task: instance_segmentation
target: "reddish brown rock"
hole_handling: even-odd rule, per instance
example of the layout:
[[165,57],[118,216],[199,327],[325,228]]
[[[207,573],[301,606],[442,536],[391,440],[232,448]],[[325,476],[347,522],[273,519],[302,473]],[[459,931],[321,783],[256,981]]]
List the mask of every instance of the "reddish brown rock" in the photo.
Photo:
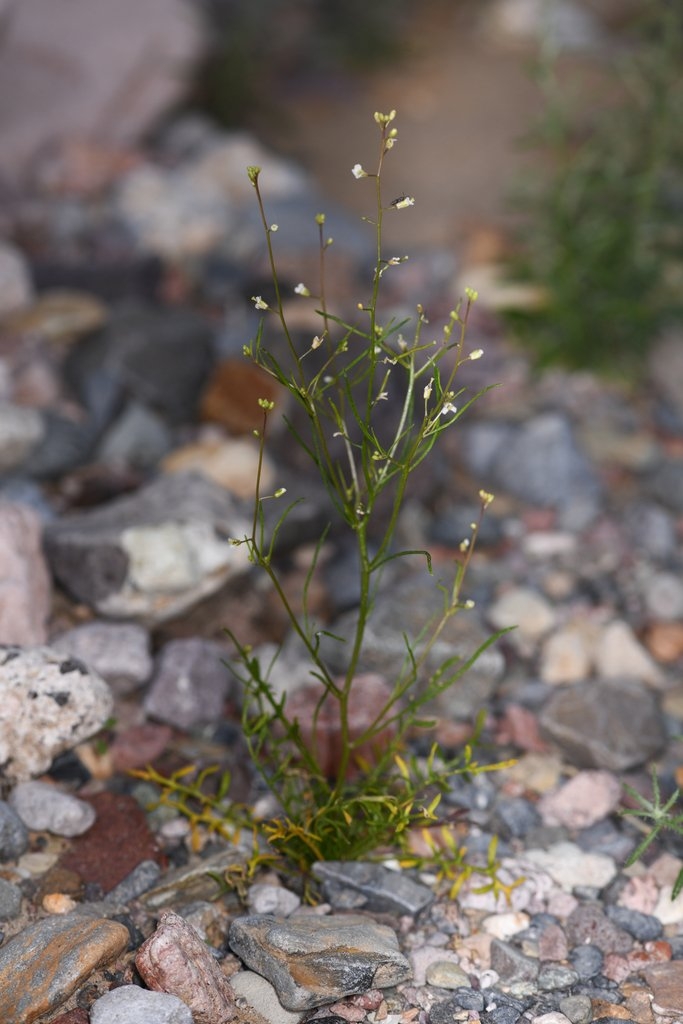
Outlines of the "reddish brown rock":
[[118,922],[69,914],[63,917],[53,917],[38,921],[28,927],[0,949],[0,1020],[5,1024],[31,1024],[43,1015],[55,1010],[96,970],[122,953],[129,943],[129,930]]
[[660,663],[669,664],[676,662],[683,654],[683,622],[659,622],[651,624],[645,635],[645,644],[650,654]]
[[89,1016],[86,1010],[80,1009],[74,1009],[60,1016],[53,1021],[52,1024],[89,1024]]
[[194,928],[173,911],[163,911],[156,930],[138,950],[135,960],[138,971],[150,989],[174,995],[181,999],[191,1010],[195,1024],[224,1024],[234,1019],[237,1014],[234,991]]
[[106,894],[120,882],[143,860],[154,860],[163,864],[164,858],[148,825],[143,811],[134,799],[127,795],[105,791],[88,799],[97,812],[97,820],[87,833],[74,839],[69,850],[60,858],[59,866],[78,874],[83,881],[100,884]]
[[641,971],[653,991],[653,1009],[658,1013],[675,1016],[683,1013],[683,960],[673,960],[666,963],[656,963]]
[[121,772],[136,768],[142,768],[154,762],[165,750],[168,745],[173,734],[172,730],[169,726],[153,723],[144,723],[127,729],[117,734],[109,746],[109,750],[112,765],[115,771]]
[[223,424],[232,434],[251,434],[254,429],[260,429],[263,424],[263,413],[258,404],[259,398],[265,398],[276,402],[276,410],[283,400],[283,392],[268,374],[244,359],[226,359],[215,368],[201,399],[201,419]]

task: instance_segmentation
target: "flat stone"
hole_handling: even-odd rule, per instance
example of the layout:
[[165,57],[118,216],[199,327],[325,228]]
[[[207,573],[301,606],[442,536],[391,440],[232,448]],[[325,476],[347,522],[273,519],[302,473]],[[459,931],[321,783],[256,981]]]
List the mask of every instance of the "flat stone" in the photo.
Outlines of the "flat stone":
[[83,662],[104,678],[115,694],[123,696],[133,692],[148,680],[152,673],[153,663],[150,651],[150,636],[147,630],[135,623],[116,623],[100,621],[91,621],[77,626],[53,639],[50,647],[60,653],[72,656]]
[[644,943],[659,939],[663,932],[663,924],[655,915],[643,913],[625,906],[615,905],[610,905],[606,907],[608,917],[618,926],[626,931],[639,941]]
[[564,966],[557,964],[543,964],[540,969],[536,980],[540,991],[551,991],[569,989],[579,981],[579,976],[577,972]]
[[250,886],[247,897],[247,902],[250,913],[259,915],[264,914],[287,917],[300,907],[301,901],[298,895],[282,886],[258,883]]
[[54,834],[69,837],[80,835],[88,830],[94,823],[96,814],[92,806],[72,795],[61,791],[54,785],[37,781],[29,781],[17,785],[9,796],[9,803],[27,827],[35,831],[48,831]]
[[581,771],[555,792],[546,794],[538,801],[537,808],[545,825],[563,825],[571,829],[580,829],[585,828],[609,816],[619,804],[623,790],[618,779],[611,773],[604,771]]
[[582,944],[576,945],[570,952],[569,960],[581,979],[587,979],[594,977],[601,972],[603,963],[603,951],[590,941],[582,941]]
[[466,986],[471,983],[468,974],[458,965],[448,960],[438,960],[428,966],[426,972],[426,980],[427,984],[446,989],[458,989]]
[[76,746],[99,730],[112,713],[113,705],[110,691],[104,680],[77,661],[63,657],[46,647],[22,648],[0,644],[0,777],[11,782],[25,781],[46,771],[57,755]]
[[161,913],[156,930],[140,947],[135,958],[136,967],[147,985],[156,991],[169,993],[178,997],[191,1009],[194,1024],[226,1024],[237,1016],[233,990],[211,953],[194,928],[173,911],[168,910]]
[[517,586],[507,591],[495,600],[487,612],[488,619],[497,630],[514,626],[524,640],[537,640],[551,629],[555,623],[555,612],[551,605],[543,595],[529,587]]
[[0,878],[0,921],[7,921],[12,920],[18,916],[21,910],[22,900],[22,892],[17,886],[3,878]]
[[197,637],[173,640],[163,647],[158,657],[155,671],[144,701],[145,710],[149,716],[171,725],[176,728],[188,730],[199,725],[216,722],[223,716],[225,703],[233,688],[233,678],[225,663],[229,653],[226,647],[212,641]]
[[525,851],[524,859],[544,871],[567,892],[578,886],[590,886],[601,889],[610,883],[617,874],[617,867],[613,860],[607,856],[595,853],[586,853],[575,844],[567,841],[551,844],[547,850],[533,849]]
[[193,1024],[193,1016],[190,1008],[174,995],[146,990],[136,985],[124,985],[110,991],[95,1001],[90,1010],[90,1024],[143,1024],[181,1024]]
[[229,946],[250,968],[265,976],[273,984],[284,1007],[292,1011],[311,1009],[347,996],[364,992],[371,988],[389,988],[410,978],[410,966],[399,950],[395,933],[390,929],[364,917],[352,915],[290,919],[283,921],[264,915],[236,919],[230,927]]
[[493,939],[491,946],[491,967],[499,976],[502,981],[507,982],[526,980],[535,981],[539,971],[539,961],[527,956],[516,947],[509,943],[498,939]]
[[17,859],[28,849],[29,842],[28,829],[8,803],[0,800],[0,862]]
[[302,1011],[294,1012],[285,1009],[278,998],[275,988],[263,977],[252,971],[241,971],[230,978],[230,984],[237,997],[246,1001],[247,1005],[258,1013],[267,1024],[297,1024],[303,1017]]
[[414,881],[403,873],[390,870],[382,865],[370,862],[350,861],[320,861],[313,865],[312,872],[321,882],[325,898],[335,907],[335,901],[346,889],[363,897],[362,902],[353,904],[355,909],[363,908],[371,912],[416,916],[434,900],[433,891],[426,886]]
[[106,901],[116,904],[127,904],[152,888],[159,879],[161,872],[159,862],[152,860],[143,860],[120,882],[107,894]]
[[[582,903],[568,916],[565,926],[568,942],[575,947],[571,953],[572,964],[581,976],[585,976],[586,965],[582,969],[579,963],[579,949],[584,945],[597,948],[602,954],[626,954],[631,950],[633,943],[631,935],[611,921],[605,914],[601,906],[596,903]],[[597,962],[597,954],[591,954],[595,958]]]
[[25,646],[45,644],[47,637],[47,624],[51,603],[51,581],[42,548],[42,525],[38,513],[27,505],[2,500],[0,504],[0,642]]
[[580,994],[576,995],[567,996],[561,999],[559,1005],[560,1012],[566,1016],[572,1024],[590,1024],[593,1018],[591,999],[586,995]]
[[587,629],[577,624],[569,624],[551,634],[544,642],[541,654],[540,672],[542,680],[551,685],[559,685],[580,682],[589,676],[592,664],[592,643]]
[[597,641],[595,652],[595,661],[598,674],[605,679],[619,679],[623,677],[632,678],[646,683],[651,686],[661,686],[663,680],[662,671],[645,648],[637,639],[630,625],[622,620],[615,620],[604,627]]
[[[660,753],[667,741],[662,717],[655,695],[642,684],[627,678],[577,683],[553,693],[541,711],[539,720],[542,733],[556,744],[575,766],[586,768],[602,768],[615,772],[621,772],[641,765]],[[638,729],[633,728],[633,721],[638,721]]]
[[667,963],[656,964],[649,966],[642,972],[647,982],[653,990],[653,1010],[658,1013],[675,1015],[683,1013],[683,960],[673,960]]
[[[97,968],[110,962],[125,950],[129,941],[129,931],[121,924],[111,920],[89,919],[79,915],[70,915],[47,918],[29,925],[0,949],[0,1018],[4,1024],[31,1024],[41,1016],[57,1009]],[[26,979],[32,979],[29,986]]]
[[245,547],[232,545],[229,538],[241,538],[248,533],[247,520],[229,493],[198,474],[180,474],[158,479],[134,493],[87,511],[67,516],[47,527],[46,548],[51,567],[58,580],[72,595],[110,618],[129,618],[158,623],[181,613],[216,591],[231,577],[247,572],[249,564]]
[[[194,471],[200,473],[243,500],[253,498],[259,463],[259,446],[255,439],[251,438],[209,438],[174,450],[163,461],[161,469],[166,473]],[[260,465],[262,493],[270,493],[276,489],[275,470],[271,460],[264,455]]]

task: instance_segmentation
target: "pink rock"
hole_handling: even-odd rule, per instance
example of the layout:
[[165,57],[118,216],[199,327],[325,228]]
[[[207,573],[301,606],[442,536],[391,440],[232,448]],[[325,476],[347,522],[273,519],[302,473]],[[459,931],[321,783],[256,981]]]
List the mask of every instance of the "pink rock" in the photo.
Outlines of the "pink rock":
[[51,583],[41,545],[42,529],[38,514],[28,506],[7,502],[0,502],[0,642],[25,646],[39,646],[47,641],[46,625],[51,603]]
[[136,954],[135,963],[140,974],[150,989],[175,995],[191,1009],[195,1024],[224,1024],[235,1019],[237,1014],[234,991],[194,928],[172,911],[162,911],[156,931],[143,944]]
[[539,938],[538,949],[538,956],[541,961],[562,961],[567,959],[569,954],[567,940],[563,929],[559,925],[551,924],[544,929]]
[[639,877],[634,877],[628,880],[618,899],[618,904],[627,908],[647,914],[652,914],[657,904],[659,895],[659,889],[654,879],[649,875]]
[[621,787],[617,777],[606,771],[587,771],[580,772],[558,790],[545,795],[539,800],[537,807],[545,825],[554,826],[561,825],[574,829],[583,829],[607,817],[618,805],[621,795]]

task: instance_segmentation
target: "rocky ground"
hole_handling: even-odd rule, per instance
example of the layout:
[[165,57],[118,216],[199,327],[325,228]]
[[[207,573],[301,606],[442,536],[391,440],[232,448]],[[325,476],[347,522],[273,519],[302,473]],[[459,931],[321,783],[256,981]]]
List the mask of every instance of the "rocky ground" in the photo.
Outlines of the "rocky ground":
[[[683,852],[675,836],[663,836],[632,869],[623,867],[641,833],[617,812],[627,802],[623,782],[648,793],[648,764],[655,759],[667,796],[679,781],[682,725],[683,585],[681,578],[683,383],[681,336],[673,332],[654,346],[643,380],[631,387],[553,370],[536,376],[492,312],[475,306],[468,344],[485,352],[461,380],[470,389],[501,382],[477,403],[420,471],[399,527],[404,542],[433,550],[437,577],[448,577],[477,507],[479,487],[495,492],[467,583],[476,608],[452,621],[439,653],[445,658],[470,653],[494,629],[516,625],[434,709],[441,744],[457,750],[480,708],[487,715],[482,759],[516,757],[515,766],[451,786],[446,810],[468,812],[453,828],[476,858],[497,834],[503,881],[521,880],[509,900],[468,883],[454,900],[435,875],[396,871],[395,863],[319,865],[320,905],[302,907],[297,885],[268,875],[249,886],[243,903],[215,880],[245,852],[210,834],[194,848],[187,821],[168,808],[149,809],[158,793],[127,771],[151,763],[168,772],[188,762],[232,769],[235,795],[245,799],[253,786],[239,734],[239,688],[222,662],[232,656],[225,626],[255,646],[285,642],[279,684],[292,690],[306,680],[280,610],[230,537],[244,535],[258,454],[252,435],[266,382],[242,358],[242,347],[259,324],[251,296],[270,294],[260,226],[245,166],[259,163],[293,322],[302,341],[316,332],[309,306],[292,291],[299,280],[314,280],[317,257],[314,215],[324,209],[334,242],[331,280],[342,307],[366,292],[373,247],[367,226],[329,201],[299,167],[276,159],[247,135],[222,134],[195,119],[175,122],[150,153],[69,143],[43,157],[3,211],[11,241],[0,248],[0,761],[5,800],[0,805],[0,1019],[7,1024],[193,1024],[369,1021],[389,1024],[663,1022],[683,1020],[683,898],[670,900]],[[274,431],[265,471],[268,484],[306,498],[280,552],[288,589],[296,595],[314,542],[330,513],[323,493],[284,431]],[[388,580],[373,615],[363,668],[390,679],[402,650],[401,631],[417,632],[437,595],[417,564]],[[449,313],[469,272],[449,247],[428,246],[387,279],[386,308],[400,315],[422,302],[433,325]],[[321,621],[343,634],[356,600],[352,557],[341,531],[332,529],[313,597]]]

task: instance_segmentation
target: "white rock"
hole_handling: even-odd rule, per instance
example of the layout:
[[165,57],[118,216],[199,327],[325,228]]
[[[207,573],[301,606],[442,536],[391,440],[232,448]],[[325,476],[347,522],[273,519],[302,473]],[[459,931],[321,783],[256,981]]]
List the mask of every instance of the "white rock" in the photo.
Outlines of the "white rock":
[[271,914],[286,917],[293,913],[301,905],[301,900],[296,894],[281,886],[265,884],[256,884],[249,887],[247,901],[250,912],[257,914]]
[[671,898],[673,890],[673,885],[666,885],[662,886],[657,903],[651,914],[661,921],[663,925],[677,924],[683,921],[683,892],[678,895],[674,901]]
[[597,642],[595,653],[596,668],[600,676],[607,679],[625,677],[639,680],[653,686],[661,685],[663,677],[660,668],[637,639],[628,623],[622,620],[614,620],[604,628]]
[[56,786],[38,781],[28,781],[17,785],[11,793],[8,802],[28,828],[35,831],[47,831],[60,836],[70,837],[81,835],[91,827],[97,817],[93,806],[70,794],[61,792]]
[[0,777],[11,782],[25,781],[46,771],[56,755],[72,748],[99,730],[112,713],[113,703],[109,688],[103,679],[77,662],[65,659],[47,647],[22,648],[4,645],[0,649]]
[[548,850],[532,849],[526,851],[523,859],[547,873],[550,877],[566,891],[570,892],[575,886],[587,886],[602,889],[612,881],[617,873],[617,866],[610,857],[597,853],[587,853],[575,844],[570,842],[561,842],[550,846]]
[[541,654],[540,671],[542,680],[551,685],[557,685],[576,682],[586,679],[591,673],[591,642],[586,630],[572,624],[555,632],[544,641]]
[[488,619],[498,629],[514,626],[523,640],[537,640],[550,630],[555,625],[556,617],[554,609],[540,593],[528,587],[518,586],[507,591],[497,598],[488,611]]
[[279,1001],[276,990],[272,984],[260,975],[252,971],[244,970],[230,977],[230,983],[237,997],[245,1000],[248,1006],[259,1013],[268,1024],[296,1024],[303,1019],[304,1013],[286,1010]]
[[96,1000],[90,1008],[90,1024],[148,1024],[193,1024],[193,1016],[187,1005],[174,995],[146,990],[136,985],[125,985],[111,990]]
[[501,940],[506,940],[528,927],[530,920],[529,915],[523,912],[508,912],[498,914],[490,915],[482,921],[482,926],[487,933]]

